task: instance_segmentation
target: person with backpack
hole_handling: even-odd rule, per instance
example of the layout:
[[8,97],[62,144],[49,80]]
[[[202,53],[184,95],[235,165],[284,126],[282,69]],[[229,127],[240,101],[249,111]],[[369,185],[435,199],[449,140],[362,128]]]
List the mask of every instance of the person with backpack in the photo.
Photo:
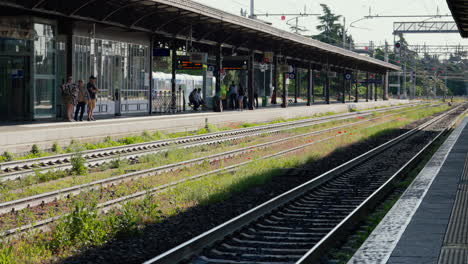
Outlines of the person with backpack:
[[[83,117],[85,110],[87,104],[89,99],[89,93],[87,89],[88,88],[84,86],[84,84],[83,80],[79,80],[78,83],[78,98],[75,113],[74,120],[77,121],[83,121]],[[78,116],[79,114],[79,118],[78,120]]]
[[72,76],[68,76],[66,84],[65,82],[61,87],[62,99],[66,107],[66,117],[69,122],[74,122],[73,116],[73,112],[74,108],[77,103],[78,91],[77,85],[73,83],[73,79]]

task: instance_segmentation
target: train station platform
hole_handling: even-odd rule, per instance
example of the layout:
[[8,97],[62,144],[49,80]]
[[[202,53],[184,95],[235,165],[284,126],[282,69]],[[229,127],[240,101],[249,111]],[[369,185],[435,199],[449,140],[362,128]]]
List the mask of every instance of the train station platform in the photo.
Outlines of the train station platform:
[[42,149],[50,149],[54,142],[66,147],[73,140],[91,142],[98,142],[109,136],[116,138],[134,135],[140,135],[144,131],[178,132],[193,131],[205,127],[207,122],[221,127],[232,124],[269,122],[280,119],[287,119],[311,116],[332,112],[337,113],[347,112],[351,109],[361,110],[409,103],[409,100],[390,100],[388,101],[379,101],[342,104],[319,104],[311,106],[292,106],[288,108],[272,107],[258,109],[254,111],[229,111],[221,113],[208,112],[186,113],[182,114],[116,118],[99,120],[95,122],[68,122],[20,123],[0,126],[0,153],[7,151],[14,153],[22,153],[30,151],[32,145],[36,144]]
[[401,198],[389,212],[353,257],[347,264],[468,264],[468,116],[458,128],[457,127],[416,178]]

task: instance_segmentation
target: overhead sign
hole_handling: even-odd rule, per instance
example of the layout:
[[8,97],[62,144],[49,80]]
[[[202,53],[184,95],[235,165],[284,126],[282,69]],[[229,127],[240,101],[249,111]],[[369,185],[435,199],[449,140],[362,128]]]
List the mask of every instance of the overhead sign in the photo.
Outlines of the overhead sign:
[[249,57],[247,56],[226,56],[228,57],[223,57],[223,61],[222,64],[224,69],[227,70],[247,70],[248,68]]
[[290,65],[289,68],[289,79],[294,80],[296,77],[296,67],[292,65]]
[[177,62],[177,69],[180,70],[203,70],[204,68],[204,64],[202,63],[196,63],[192,62],[188,56],[179,56]]
[[153,56],[158,57],[169,57],[171,53],[170,49],[168,48],[154,48],[153,51]]
[[197,63],[206,64],[208,60],[208,55],[207,53],[195,52],[191,52],[190,55],[190,61],[194,63]]

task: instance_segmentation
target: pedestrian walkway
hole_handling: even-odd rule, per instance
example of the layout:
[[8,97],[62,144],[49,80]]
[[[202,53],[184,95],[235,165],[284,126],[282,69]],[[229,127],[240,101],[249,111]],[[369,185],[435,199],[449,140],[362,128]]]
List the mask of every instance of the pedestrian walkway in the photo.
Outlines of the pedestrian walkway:
[[462,123],[450,136],[425,167],[419,174],[413,183],[361,247],[348,264],[468,264],[468,116]]
[[253,111],[240,111],[218,113],[208,112],[168,115],[150,116],[130,117],[98,120],[97,122],[57,122],[33,123],[6,125],[0,126],[0,152],[7,151],[15,153],[22,153],[30,150],[32,144],[36,144],[43,149],[48,149],[55,143],[62,145],[68,145],[72,139],[90,142],[97,142],[108,136],[112,136],[116,138],[133,135],[139,135],[144,131],[180,132],[196,130],[205,127],[207,123],[219,126],[227,126],[231,124],[268,122],[276,120],[310,116],[331,112],[337,113],[346,112],[351,108],[360,110],[409,103],[407,100],[392,100],[388,101],[368,102],[346,104],[338,104],[289,107],[290,108],[264,108]]

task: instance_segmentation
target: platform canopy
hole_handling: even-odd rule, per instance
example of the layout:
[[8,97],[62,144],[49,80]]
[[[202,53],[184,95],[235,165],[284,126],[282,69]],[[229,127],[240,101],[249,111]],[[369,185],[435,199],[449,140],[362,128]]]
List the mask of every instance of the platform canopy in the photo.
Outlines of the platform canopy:
[[460,33],[463,38],[468,38],[468,1],[464,0],[447,0],[448,5],[451,11]]
[[382,73],[388,70],[401,70],[398,66],[365,56],[306,37],[275,28],[259,21],[234,15],[217,9],[188,0],[75,0],[71,1],[57,0],[0,0],[0,6],[60,17],[80,21],[86,21],[115,26],[131,30],[147,32],[171,38],[187,39],[189,35],[196,42],[212,45],[222,44],[227,47],[260,51],[272,51],[278,54],[306,62],[314,62],[318,64],[330,64],[336,66]]

